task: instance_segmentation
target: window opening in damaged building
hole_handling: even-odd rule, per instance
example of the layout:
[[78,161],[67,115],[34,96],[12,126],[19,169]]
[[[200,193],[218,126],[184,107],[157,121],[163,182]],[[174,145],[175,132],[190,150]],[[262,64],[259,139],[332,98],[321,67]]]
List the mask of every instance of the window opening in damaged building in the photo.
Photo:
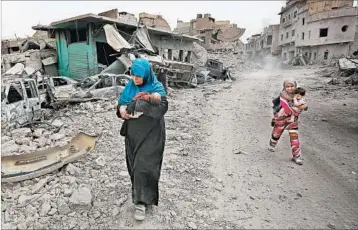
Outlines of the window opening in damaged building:
[[70,39],[69,43],[83,42],[87,41],[87,29],[70,29],[69,31],[70,35]]
[[106,43],[100,42],[96,42],[97,54],[98,63],[109,66],[111,64],[117,60],[115,56],[111,56],[109,55],[117,53],[113,48]]
[[320,37],[327,37],[328,35],[328,28],[321,28],[320,31]]

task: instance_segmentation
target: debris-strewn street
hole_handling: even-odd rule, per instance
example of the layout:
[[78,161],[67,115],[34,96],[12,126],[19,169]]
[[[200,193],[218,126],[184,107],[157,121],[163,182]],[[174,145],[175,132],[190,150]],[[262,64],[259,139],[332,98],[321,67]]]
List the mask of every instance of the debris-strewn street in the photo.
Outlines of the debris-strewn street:
[[[1,216],[3,229],[49,228],[54,229],[145,228],[149,229],[162,228],[299,228],[358,228],[358,176],[358,152],[358,91],[356,86],[328,85],[329,78],[320,77],[315,74],[319,69],[313,65],[310,69],[297,67],[291,70],[264,69],[241,76],[235,76],[237,81],[201,85],[194,89],[178,89],[170,91],[168,112],[166,116],[167,140],[160,186],[160,197],[159,206],[155,207],[143,223],[134,222],[130,182],[125,163],[124,140],[119,134],[121,122],[115,115],[115,101],[98,101],[72,105],[57,111],[52,116],[56,118],[51,129],[38,126],[32,131],[27,128],[17,129],[11,133],[2,134],[2,156],[8,152],[29,152],[57,144],[64,145],[80,131],[99,136],[96,146],[87,156],[49,174],[33,179],[11,184],[2,184]],[[306,87],[309,110],[301,115],[299,128],[304,160],[303,167],[290,161],[290,147],[287,134],[283,137],[274,153],[267,150],[271,129],[270,122],[272,117],[271,100],[281,91],[283,79],[294,76],[301,87]]]

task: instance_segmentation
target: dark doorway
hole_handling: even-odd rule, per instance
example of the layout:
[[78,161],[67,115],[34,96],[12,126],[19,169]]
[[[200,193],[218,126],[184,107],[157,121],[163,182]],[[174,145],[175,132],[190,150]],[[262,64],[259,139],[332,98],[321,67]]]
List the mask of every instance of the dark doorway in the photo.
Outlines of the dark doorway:
[[96,42],[97,54],[98,63],[108,66],[117,60],[115,56],[111,56],[109,55],[117,53],[113,48],[106,43],[98,42]]

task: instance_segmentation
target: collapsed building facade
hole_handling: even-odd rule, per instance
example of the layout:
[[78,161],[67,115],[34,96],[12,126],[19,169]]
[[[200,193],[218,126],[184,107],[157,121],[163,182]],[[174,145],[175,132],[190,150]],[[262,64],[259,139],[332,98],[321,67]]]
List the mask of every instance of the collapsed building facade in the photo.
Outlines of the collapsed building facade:
[[249,58],[259,58],[259,59],[264,57],[270,55],[276,56],[281,54],[281,50],[279,46],[279,24],[275,25],[268,25],[270,26],[264,28],[264,31],[260,34],[255,34],[251,36],[251,37],[247,39],[247,44],[245,44],[245,51],[248,55]]
[[203,45],[206,49],[211,50],[225,49],[229,49],[233,50],[243,48],[243,44],[240,38],[244,34],[245,30],[244,28],[240,28],[235,24],[231,24],[229,20],[223,21],[216,21],[215,18],[211,17],[211,14],[197,14],[196,19],[193,19],[189,22],[184,22],[180,20],[177,21],[177,27],[173,30],[181,34],[187,34],[198,37],[203,40]]
[[144,12],[139,14],[139,19],[141,23],[149,27],[156,28],[168,31],[171,31],[170,24],[169,26],[168,22],[160,15],[149,14]]
[[281,17],[280,30],[280,42],[279,44],[282,49],[282,58],[285,60],[291,60],[296,56],[300,54],[305,56],[308,61],[313,62],[327,63],[334,59],[338,59],[341,56],[347,56],[353,53],[357,48],[357,42],[358,8],[353,6],[353,0],[344,1],[332,0],[327,1],[321,0],[288,0],[285,7],[282,8],[280,13]]
[[[44,33],[40,31],[35,33],[32,37],[7,40],[2,40],[2,52],[1,67],[2,74],[7,72],[8,70],[10,74],[20,74],[25,71],[28,74],[39,71],[53,75],[57,75],[56,61],[56,50],[55,39],[50,37],[47,32]],[[13,71],[9,70],[13,68]]]
[[[131,49],[132,47],[128,46],[128,42],[137,41],[144,48],[152,54],[161,56],[168,60],[175,60],[190,63],[193,46],[193,41],[199,41],[199,39],[188,35],[182,35],[165,30],[151,27],[138,27],[130,14],[124,14],[116,10],[112,10],[98,14],[87,14],[74,17],[51,23],[49,26],[34,26],[33,29],[38,30],[46,30],[54,34],[56,38],[59,75],[66,76],[75,79],[82,79],[99,73],[105,68],[109,66],[118,60],[117,55],[122,48]],[[174,51],[178,51],[178,57],[173,56]]]

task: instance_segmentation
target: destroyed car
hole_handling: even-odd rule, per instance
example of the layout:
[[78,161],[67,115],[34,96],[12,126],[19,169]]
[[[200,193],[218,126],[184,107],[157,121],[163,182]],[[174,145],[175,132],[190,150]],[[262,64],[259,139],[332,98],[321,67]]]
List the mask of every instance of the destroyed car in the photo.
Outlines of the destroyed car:
[[184,84],[184,85],[192,87],[196,87],[197,85],[197,81],[195,71],[195,67],[193,64],[181,62],[174,61],[170,61],[166,60],[165,62],[166,66],[164,67],[160,66],[157,70],[153,71],[158,75],[159,75],[159,71],[164,71],[162,72],[166,73],[166,77],[165,81],[166,81],[171,85],[179,86]]
[[208,59],[205,65],[205,68],[209,71],[210,71],[208,75],[213,78],[216,79],[220,79],[225,80],[229,79],[231,80],[235,80],[232,76],[230,71],[228,68],[224,68],[224,67],[223,63],[217,60],[212,59]]
[[26,78],[7,78],[2,80],[1,95],[1,103],[2,121],[6,122],[10,126],[20,127],[33,121],[41,119],[41,111],[39,91],[38,90],[34,79]]
[[126,83],[131,79],[130,76],[123,74],[116,74],[104,73],[104,74],[92,76],[85,79],[80,83],[80,87],[84,90],[81,92],[77,92],[72,96],[78,98],[99,97],[105,98],[114,97],[118,97],[123,90]]
[[67,77],[52,77],[46,76],[44,77],[40,77],[37,81],[37,86],[40,94],[41,106],[42,107],[49,107],[55,100],[60,99],[69,98],[77,91],[76,86],[78,83],[77,81]]

